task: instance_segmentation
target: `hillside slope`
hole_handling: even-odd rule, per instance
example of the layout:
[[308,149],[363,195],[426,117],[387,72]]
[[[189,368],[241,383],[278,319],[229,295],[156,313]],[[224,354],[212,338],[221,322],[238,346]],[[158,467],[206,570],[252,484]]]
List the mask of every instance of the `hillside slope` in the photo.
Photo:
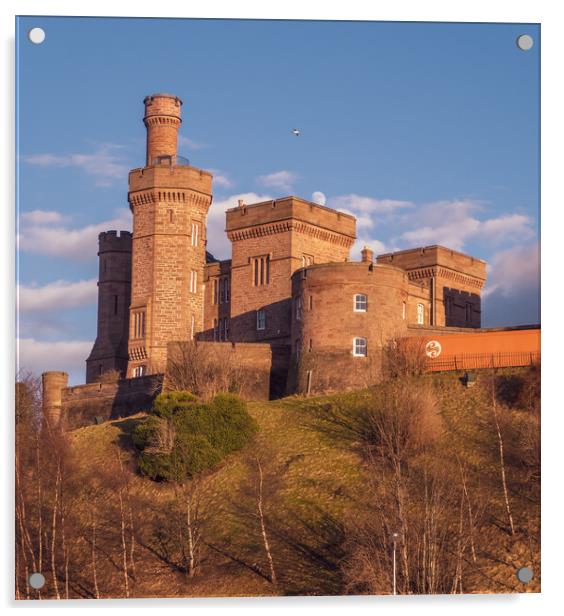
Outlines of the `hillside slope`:
[[[364,413],[379,389],[314,399],[293,398],[249,404],[249,411],[260,426],[255,442],[228,458],[193,486],[201,539],[199,546],[200,566],[192,579],[185,574],[185,491],[139,476],[130,436],[143,414],[70,432],[75,481],[88,488],[73,508],[75,515],[97,528],[97,576],[101,596],[124,596],[124,581],[120,571],[119,498],[119,475],[126,486],[133,540],[127,545],[135,565],[127,591],[130,596],[236,596],[294,594],[338,594],[346,592],[392,592],[388,579],[381,578],[376,586],[364,583],[358,558],[366,546],[363,524],[388,497],[391,475],[385,462],[367,458]],[[513,536],[508,526],[500,472],[498,438],[492,424],[487,372],[481,376],[476,387],[464,388],[457,375],[423,377],[419,383],[431,383],[436,396],[441,423],[432,454],[427,450],[410,458],[406,472],[406,501],[412,521],[419,517],[419,487],[427,482],[427,469],[446,468],[453,472],[448,492],[437,492],[439,523],[456,529],[467,518],[464,493],[470,492],[475,506],[470,546],[467,537],[459,552],[458,574],[452,592],[520,592],[540,590],[539,534],[540,528],[539,481],[523,468],[523,438],[538,428],[523,392],[528,370],[514,369],[497,374],[509,499],[515,527]],[[266,579],[267,564],[253,492],[257,479],[257,457],[264,472],[264,505],[266,526],[279,581],[275,586]],[[76,557],[84,557],[85,579],[74,583],[78,595],[93,596],[89,577],[91,542],[87,535]],[[514,576],[519,566],[532,566],[536,576],[526,587]],[[370,548],[367,552],[381,550],[385,569],[391,547]],[[465,482],[463,491],[456,478],[460,467]],[[118,452],[125,471],[119,470]],[[413,559],[419,553],[413,543]]]

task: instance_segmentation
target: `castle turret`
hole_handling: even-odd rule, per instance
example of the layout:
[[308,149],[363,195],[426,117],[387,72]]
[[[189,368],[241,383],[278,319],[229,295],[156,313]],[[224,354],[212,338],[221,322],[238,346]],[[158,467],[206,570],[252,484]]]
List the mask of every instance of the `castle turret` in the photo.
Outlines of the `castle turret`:
[[151,166],[159,157],[166,156],[172,157],[177,155],[178,132],[181,122],[181,108],[182,102],[178,97],[166,94],[155,94],[144,98],[145,110],[144,123],[147,129],[147,154],[146,165]]
[[51,428],[59,428],[61,420],[62,398],[62,390],[68,386],[68,373],[60,371],[50,371],[42,374],[43,408],[43,415]]
[[181,103],[180,98],[166,94],[155,94],[144,99],[145,107],[144,123],[147,129],[147,158],[146,167],[132,170],[129,175],[129,201],[133,216],[132,273],[132,290],[130,316],[128,377],[133,377],[163,371],[166,360],[166,348],[168,341],[189,340],[191,333],[203,330],[204,284],[204,270],[206,259],[206,217],[212,198],[212,175],[208,172],[192,167],[187,160],[177,155],[178,131],[181,121]]
[[131,264],[132,234],[126,231],[108,231],[99,234],[98,324],[96,340],[91,353],[86,361],[87,365],[86,382],[90,383],[96,380],[103,374],[110,371],[118,371],[122,377],[125,376],[128,359],[129,310],[131,297]]

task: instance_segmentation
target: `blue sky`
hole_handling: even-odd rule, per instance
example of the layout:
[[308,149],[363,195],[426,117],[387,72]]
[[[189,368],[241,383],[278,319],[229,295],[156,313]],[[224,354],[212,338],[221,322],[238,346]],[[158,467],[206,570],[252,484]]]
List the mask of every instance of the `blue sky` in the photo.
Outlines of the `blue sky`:
[[[127,170],[144,164],[143,96],[155,92],[172,92],[184,100],[180,150],[196,166],[214,171],[214,200],[209,219],[209,248],[217,257],[229,257],[229,245],[223,234],[223,211],[243,195],[246,201],[293,194],[320,201],[358,216],[357,254],[362,244],[370,244],[377,252],[440,243],[489,261],[489,279],[484,293],[483,325],[496,326],[538,322],[539,116],[540,29],[537,25],[204,20],[26,17],[18,19],[18,259],[20,365],[31,370],[66,369],[75,384],[84,381],[84,362],[96,334],[97,232],[111,228],[131,228],[127,199]],[[36,25],[46,29],[45,43],[33,46],[27,39],[27,31]],[[536,45],[528,52],[519,51],[514,41],[522,33],[532,34]],[[290,132],[295,126],[302,131],[297,139]]]

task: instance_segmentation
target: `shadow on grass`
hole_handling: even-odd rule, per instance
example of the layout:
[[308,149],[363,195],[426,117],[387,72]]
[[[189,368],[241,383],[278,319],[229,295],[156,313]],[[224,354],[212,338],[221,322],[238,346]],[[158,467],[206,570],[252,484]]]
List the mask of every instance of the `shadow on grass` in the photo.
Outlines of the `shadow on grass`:
[[120,432],[117,439],[118,444],[121,448],[130,452],[137,452],[133,444],[132,437],[133,432],[137,426],[145,420],[145,417],[132,417],[114,422],[115,426],[120,429]]

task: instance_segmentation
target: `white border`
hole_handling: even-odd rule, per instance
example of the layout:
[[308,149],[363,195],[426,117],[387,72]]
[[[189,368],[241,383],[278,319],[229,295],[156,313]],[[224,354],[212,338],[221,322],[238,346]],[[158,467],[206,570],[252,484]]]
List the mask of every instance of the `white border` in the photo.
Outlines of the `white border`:
[[388,612],[415,608],[420,615],[459,612],[489,614],[510,611],[513,616],[535,613],[556,613],[561,601],[562,555],[561,456],[563,425],[562,393],[557,389],[563,380],[559,369],[561,330],[556,319],[561,287],[559,266],[562,225],[562,145],[564,141],[562,114],[564,103],[562,79],[562,4],[556,0],[514,0],[510,2],[483,0],[453,2],[449,0],[415,0],[364,2],[359,0],[319,3],[289,0],[279,4],[245,0],[198,3],[162,0],[151,4],[113,0],[91,2],[7,0],[0,7],[0,27],[2,34],[1,86],[3,107],[0,153],[3,252],[0,268],[3,349],[0,387],[2,394],[4,493],[1,506],[3,531],[1,581],[3,604],[13,608],[13,476],[13,434],[12,415],[14,375],[14,159],[14,14],[57,15],[196,17],[338,19],[417,21],[524,22],[542,24],[542,261],[543,301],[542,310],[543,340],[543,592],[539,595],[505,596],[501,595],[446,597],[238,599],[222,600],[103,600],[93,608],[93,602],[39,602],[33,606],[17,604],[25,612],[42,607],[105,609],[107,614],[121,608],[158,610],[164,607],[180,610],[217,612],[225,608],[236,612],[264,610],[305,612],[319,607],[329,614],[339,613],[344,609],[373,613],[382,607]]

